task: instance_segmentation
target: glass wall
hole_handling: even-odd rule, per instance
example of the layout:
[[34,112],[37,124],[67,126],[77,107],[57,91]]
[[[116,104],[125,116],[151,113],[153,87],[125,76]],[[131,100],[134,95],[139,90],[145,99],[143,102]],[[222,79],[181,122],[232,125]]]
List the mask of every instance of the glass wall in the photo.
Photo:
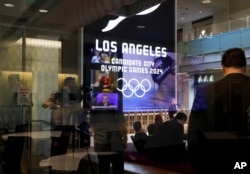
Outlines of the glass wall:
[[[15,28],[26,35],[15,36],[15,38],[10,37],[1,40],[1,52],[0,50],[1,58],[1,91],[6,91],[1,93],[1,114],[2,120],[1,125],[11,131],[15,131],[15,125],[29,122],[32,120],[42,120],[50,122],[50,110],[42,108],[42,104],[50,95],[54,91],[59,91],[63,86],[63,82],[66,77],[71,77],[75,78],[78,84],[78,76],[77,63],[75,66],[73,62],[77,61],[76,53],[72,53],[71,64],[67,64],[63,62],[64,60],[62,55],[63,51],[62,44],[68,40],[53,36],[39,36],[39,32],[36,31],[37,37],[31,36],[35,31],[23,31],[19,28]],[[21,89],[27,89],[27,96],[22,96]]]
[[[105,33],[100,30],[118,15],[108,15],[85,26],[75,24],[84,19],[80,14],[77,18],[71,19],[77,28],[69,31],[67,26],[60,26],[61,31],[39,28],[39,21],[33,23],[22,18],[11,24],[4,22],[11,21],[11,17],[1,16],[0,21],[0,130],[1,134],[0,149],[1,170],[5,170],[4,173],[16,173],[15,169],[20,170],[24,173],[45,173],[57,171],[76,171],[81,158],[84,167],[79,169],[88,172],[92,170],[91,166],[85,163],[90,160],[95,163],[102,160],[97,152],[106,155],[115,151],[125,160],[130,162],[134,159],[145,163],[133,153],[138,150],[133,141],[135,131],[134,122],[141,122],[141,131],[149,135],[148,126],[155,122],[156,115],[162,115],[162,121],[170,120],[170,112],[171,101],[175,101],[176,111],[183,112],[188,116],[191,108],[196,86],[211,83],[221,78],[220,67],[220,60],[221,52],[230,47],[239,45],[245,49],[249,58],[249,42],[246,38],[249,34],[249,16],[216,23],[209,21],[209,37],[199,38],[199,35],[203,28],[196,27],[190,29],[192,21],[179,28],[175,24],[179,8],[175,11],[176,0],[169,0],[158,7],[160,12],[164,11],[163,17],[154,20],[158,14],[157,10],[149,15],[140,15],[135,12],[131,15],[121,20],[116,29]],[[102,149],[103,141],[111,141],[122,146],[116,149]],[[175,169],[160,167],[165,170],[171,170],[182,173],[192,171],[188,163],[186,168]],[[81,134],[82,128],[81,122],[93,124],[87,124],[88,134]],[[106,98],[110,98],[109,106],[99,104]],[[20,143],[20,149],[9,149],[14,144]],[[18,159],[16,168],[9,162]],[[140,22],[146,22],[150,21],[150,26],[143,26]],[[150,161],[154,167],[159,166],[158,162]],[[218,20],[217,13],[209,20]],[[177,45],[175,36],[177,30],[179,31]],[[184,133],[186,133],[188,124],[184,123]],[[9,136],[25,138],[12,140]],[[105,58],[104,62],[99,61],[101,56]],[[145,28],[150,28],[153,32],[149,33]],[[55,24],[48,23],[52,29]],[[86,155],[90,151],[91,159]],[[55,19],[61,16],[54,14]],[[68,146],[63,146],[66,140]],[[37,14],[30,14],[35,18]],[[119,152],[125,150],[123,155]],[[86,19],[91,15],[86,14]],[[201,26],[206,28],[207,24]],[[32,4],[33,1],[26,2]],[[97,170],[96,165],[93,170]],[[25,13],[26,18],[29,14]],[[18,154],[15,150],[22,154]],[[132,170],[128,168],[124,170]]]
[[[28,143],[20,161],[22,173],[33,172],[34,168],[39,167],[38,163],[43,158],[48,158],[51,154],[51,145],[52,141],[50,131],[55,126],[52,118],[53,114],[60,121],[65,125],[69,124],[74,125],[74,118],[69,118],[73,113],[78,112],[81,106],[79,101],[79,108],[73,107],[67,110],[59,111],[55,111],[55,107],[60,108],[63,100],[65,104],[66,99],[62,97],[65,92],[65,88],[70,89],[66,83],[65,79],[71,78],[75,80],[74,88],[78,89],[80,85],[77,51],[75,48],[77,44],[77,34],[71,34],[66,37],[52,33],[45,33],[39,30],[25,29],[21,26],[12,27],[0,25],[0,35],[1,39],[0,44],[0,97],[0,120],[1,134],[23,132],[46,132],[46,141],[41,140],[44,138],[33,139]],[[11,143],[8,137],[1,137],[1,170],[5,170],[4,173],[14,172],[13,168],[19,169],[15,165],[11,167],[8,160],[18,159],[18,152],[13,149],[7,149]],[[57,100],[57,105],[50,105],[51,100]],[[13,140],[17,145],[19,140]],[[54,94],[58,95],[54,98],[51,98]],[[28,135],[21,134],[17,136],[27,136]],[[13,154],[5,154],[9,153],[13,150]],[[68,117],[65,122],[64,117]]]

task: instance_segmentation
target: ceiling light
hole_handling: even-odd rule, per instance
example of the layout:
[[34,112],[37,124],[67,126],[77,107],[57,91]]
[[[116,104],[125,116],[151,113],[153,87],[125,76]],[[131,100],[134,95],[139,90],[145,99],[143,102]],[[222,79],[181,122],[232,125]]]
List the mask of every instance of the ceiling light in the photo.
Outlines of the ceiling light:
[[207,4],[211,3],[211,0],[203,0],[202,2],[203,4]]
[[4,6],[6,7],[10,7],[11,8],[15,6],[14,4],[9,3],[5,3]]
[[[37,47],[50,48],[54,48],[59,49],[63,46],[60,45],[63,44],[59,41],[53,40],[42,39],[32,38],[26,38],[26,45],[29,46]],[[17,46],[18,45],[22,45],[22,38],[20,38],[20,39],[16,41]]]
[[48,10],[44,9],[40,9],[39,12],[44,13],[48,13]]
[[144,29],[147,28],[143,25],[140,25],[136,27],[140,29]]

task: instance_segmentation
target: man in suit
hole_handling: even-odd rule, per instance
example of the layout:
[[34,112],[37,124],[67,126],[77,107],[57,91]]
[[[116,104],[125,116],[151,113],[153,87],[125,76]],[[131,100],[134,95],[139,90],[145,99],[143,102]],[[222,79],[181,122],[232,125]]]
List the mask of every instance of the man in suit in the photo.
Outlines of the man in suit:
[[184,144],[185,137],[184,134],[184,125],[187,119],[187,115],[186,114],[182,112],[178,112],[175,117],[171,120],[164,122],[161,127],[160,130],[157,135],[161,144],[166,145],[180,145]]
[[181,163],[187,161],[187,155],[184,142],[185,138],[184,131],[184,125],[187,119],[187,115],[186,114],[182,112],[178,112],[175,117],[171,120],[164,122],[157,133],[154,137],[155,138],[148,139],[148,141],[146,145],[145,146],[145,152],[152,158],[157,161],[162,162],[177,163]]
[[[233,48],[228,50],[223,54],[221,64],[222,66],[223,78],[214,83],[207,86],[203,86],[197,89],[189,120],[188,133],[188,149],[190,153],[193,166],[198,172],[203,173],[206,171],[209,173],[222,169],[223,171],[233,169],[235,162],[230,157],[237,161],[242,161],[244,158],[232,157],[235,154],[231,149],[227,157],[219,156],[219,154],[215,155],[217,157],[208,159],[207,155],[211,155],[208,153],[204,154],[204,144],[208,144],[201,140],[207,140],[204,133],[207,132],[243,132],[247,131],[249,126],[248,124],[247,109],[250,105],[250,77],[245,75],[247,63],[245,54],[243,50],[239,48]],[[225,143],[224,148],[229,148],[230,144],[223,140],[220,143]],[[219,149],[219,146],[214,145],[215,149]],[[212,146],[208,147],[212,149]],[[236,150],[236,147],[232,148]],[[215,150],[212,150],[212,154]]]
[[149,124],[147,128],[149,136],[151,136],[156,135],[162,125],[164,121],[161,114],[156,114],[155,116],[154,123]]
[[102,101],[98,103],[98,106],[110,106],[111,104],[108,100],[108,96],[107,95],[103,95],[102,97]]

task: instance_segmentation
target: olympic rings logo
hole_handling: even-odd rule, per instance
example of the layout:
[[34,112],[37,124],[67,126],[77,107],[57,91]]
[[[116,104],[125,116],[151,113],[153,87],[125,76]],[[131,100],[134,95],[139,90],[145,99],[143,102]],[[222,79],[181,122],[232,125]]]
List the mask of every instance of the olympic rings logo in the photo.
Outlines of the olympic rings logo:
[[190,60],[190,64],[195,65],[193,64],[198,64],[202,63],[202,59],[200,58],[193,58]]
[[119,81],[123,81],[122,88],[117,87],[117,90],[121,92],[122,92],[123,96],[128,98],[134,95],[138,97],[139,98],[143,97],[151,88],[151,82],[147,79],[142,79],[140,83],[138,79],[133,78],[128,81],[124,78],[118,78],[117,80],[117,84]]

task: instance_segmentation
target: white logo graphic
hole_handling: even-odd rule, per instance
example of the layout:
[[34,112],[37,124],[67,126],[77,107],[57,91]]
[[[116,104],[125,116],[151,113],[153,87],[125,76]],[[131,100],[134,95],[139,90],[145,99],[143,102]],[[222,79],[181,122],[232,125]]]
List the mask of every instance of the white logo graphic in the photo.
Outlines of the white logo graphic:
[[247,163],[245,162],[236,162],[234,166],[234,169],[242,169],[247,166]]
[[118,84],[120,80],[121,81],[123,82],[122,87],[122,88],[117,87],[117,90],[121,92],[122,92],[123,96],[128,98],[134,95],[138,97],[139,98],[143,97],[146,93],[147,92],[151,89],[151,84],[149,80],[147,79],[142,79],[140,83],[138,79],[133,78],[128,81],[127,80],[123,78],[116,79]]

